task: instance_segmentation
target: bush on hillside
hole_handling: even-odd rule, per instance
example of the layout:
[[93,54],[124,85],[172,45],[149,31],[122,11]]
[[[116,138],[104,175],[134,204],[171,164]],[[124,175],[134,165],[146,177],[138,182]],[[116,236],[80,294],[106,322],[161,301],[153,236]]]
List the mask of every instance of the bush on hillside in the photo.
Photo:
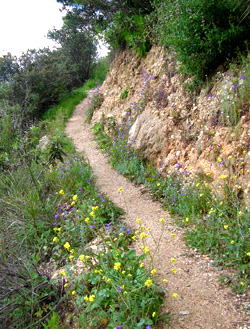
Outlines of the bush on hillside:
[[233,54],[239,48],[243,48],[245,40],[249,39],[249,29],[247,27],[248,20],[241,20],[242,14],[239,7],[236,8],[233,1],[197,0],[175,0],[174,2],[169,1],[158,6],[159,24],[157,27],[161,44],[170,47],[176,51],[178,58],[181,63],[182,71],[188,74],[196,75],[199,79],[203,79],[206,75],[210,73],[220,65],[224,63],[227,57]]

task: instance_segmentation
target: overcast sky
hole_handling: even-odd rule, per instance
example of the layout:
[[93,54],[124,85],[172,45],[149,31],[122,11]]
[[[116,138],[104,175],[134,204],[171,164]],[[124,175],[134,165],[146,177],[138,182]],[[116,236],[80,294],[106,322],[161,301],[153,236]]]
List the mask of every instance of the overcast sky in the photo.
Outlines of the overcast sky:
[[26,52],[29,48],[31,49],[35,48],[36,49],[43,48],[48,46],[52,49],[55,44],[50,40],[46,38],[47,32],[54,27],[58,29],[62,26],[62,19],[63,13],[60,12],[61,4],[59,4],[54,0],[2,0],[0,7],[0,56],[1,56],[9,52],[13,55],[20,56],[22,52]]

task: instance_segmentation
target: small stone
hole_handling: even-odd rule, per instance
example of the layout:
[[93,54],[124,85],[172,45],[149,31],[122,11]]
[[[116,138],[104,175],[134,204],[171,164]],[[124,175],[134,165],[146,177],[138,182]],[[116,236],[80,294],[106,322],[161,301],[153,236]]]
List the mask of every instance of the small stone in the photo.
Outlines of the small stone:
[[187,311],[181,311],[180,310],[179,315],[188,315],[191,314]]

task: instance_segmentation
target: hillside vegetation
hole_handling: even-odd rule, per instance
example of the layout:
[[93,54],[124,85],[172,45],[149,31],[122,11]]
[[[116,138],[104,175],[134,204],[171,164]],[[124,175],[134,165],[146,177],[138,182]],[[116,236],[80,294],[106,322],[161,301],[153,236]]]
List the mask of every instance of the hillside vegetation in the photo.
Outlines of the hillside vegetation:
[[[48,49],[30,50],[17,59],[10,54],[0,57],[0,199],[1,203],[0,214],[0,318],[4,328],[60,328],[71,326],[73,322],[87,328],[152,328],[161,320],[167,319],[168,315],[159,313],[164,289],[156,284],[153,268],[150,274],[144,267],[143,259],[150,256],[147,249],[141,256],[135,257],[135,252],[127,246],[138,237],[118,218],[123,212],[96,188],[92,171],[81,155],[76,153],[73,146],[64,133],[65,124],[77,104],[86,96],[89,89],[97,88],[90,104],[86,120],[92,122],[101,147],[108,153],[111,163],[118,171],[150,191],[153,198],[161,201],[177,218],[180,225],[187,228],[186,240],[194,247],[210,255],[219,267],[232,269],[222,281],[229,284],[239,292],[246,293],[249,283],[250,235],[249,212],[249,157],[250,147],[249,130],[250,64],[248,49],[249,35],[249,1],[180,0],[172,1],[111,1],[59,0],[64,4],[66,12],[62,29],[47,32],[49,36],[62,46],[53,52]],[[100,236],[106,249],[98,254],[98,269],[94,255],[85,251],[89,242]],[[111,51],[110,57],[97,61],[96,44],[102,37],[108,43]],[[116,276],[123,276],[122,266],[134,274],[137,284],[136,289],[131,286],[127,277],[122,286]],[[86,270],[78,276],[71,268],[73,264]],[[106,79],[102,86],[110,62],[112,63]],[[121,297],[126,307],[120,308]],[[128,294],[124,286],[135,293]],[[74,312],[64,313],[73,307]]]

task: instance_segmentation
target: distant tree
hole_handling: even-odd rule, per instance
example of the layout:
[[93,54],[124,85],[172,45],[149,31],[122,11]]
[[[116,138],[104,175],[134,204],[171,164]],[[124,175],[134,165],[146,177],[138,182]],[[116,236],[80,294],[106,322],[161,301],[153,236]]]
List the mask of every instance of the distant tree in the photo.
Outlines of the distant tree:
[[95,59],[97,54],[96,49],[96,43],[94,35],[91,30],[89,24],[81,17],[77,8],[72,9],[74,10],[68,12],[64,18],[64,22],[63,27],[59,30],[55,29],[48,32],[48,38],[52,39],[61,45],[61,52],[67,59],[68,68],[71,73],[72,85],[75,87],[81,86],[85,80],[89,79],[91,65]]
[[10,106],[18,105],[20,109],[19,117],[19,122],[25,122],[26,120],[38,118],[51,105],[56,103],[64,92],[68,89],[67,82],[72,85],[70,72],[67,67],[67,60],[60,50],[54,51],[53,52],[46,48],[45,49],[35,50],[29,50],[19,58],[13,57],[9,54],[1,58],[0,59],[0,72],[1,76],[0,87],[0,101],[6,103]]

